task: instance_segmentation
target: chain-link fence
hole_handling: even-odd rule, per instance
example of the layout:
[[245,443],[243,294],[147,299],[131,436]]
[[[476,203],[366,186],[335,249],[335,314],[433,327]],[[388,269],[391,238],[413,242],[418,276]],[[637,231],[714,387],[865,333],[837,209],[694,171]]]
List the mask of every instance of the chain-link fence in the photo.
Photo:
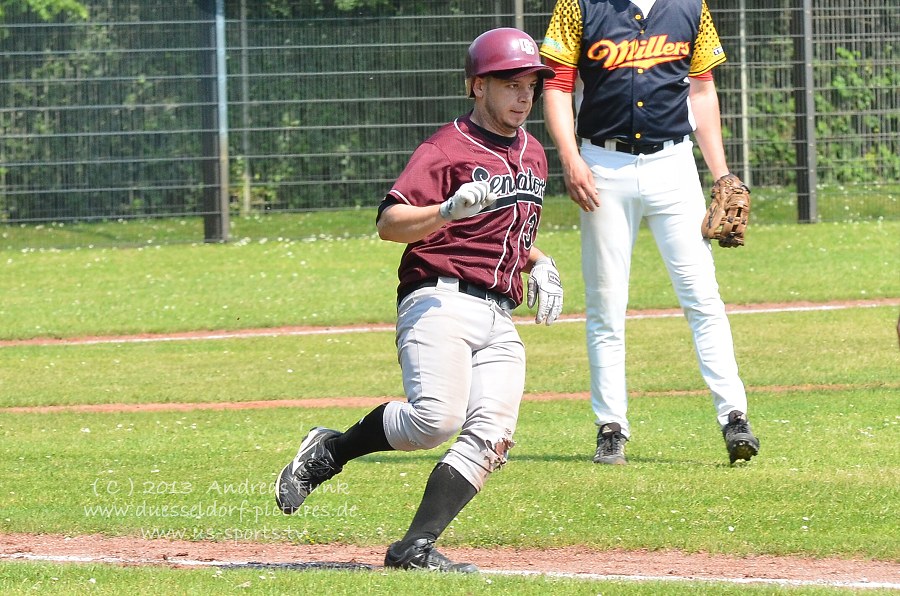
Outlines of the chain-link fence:
[[[377,205],[417,144],[441,124],[471,108],[463,93],[463,55],[472,38],[496,26],[519,26],[541,41],[554,2],[460,1],[379,2],[348,14],[328,3],[237,0],[192,2],[86,0],[90,18],[45,22],[29,12],[9,13],[0,28],[0,222],[25,223],[218,214],[226,203],[230,212],[317,210]],[[841,220],[848,194],[864,202],[867,216],[900,218],[897,182],[900,178],[900,4],[873,0],[817,0],[809,11],[808,0],[742,0],[710,5],[729,60],[716,70],[729,162],[756,189],[774,189],[792,202],[809,189],[819,199],[813,221]],[[527,126],[546,144],[551,166],[551,193],[564,193],[557,160],[537,106]]]

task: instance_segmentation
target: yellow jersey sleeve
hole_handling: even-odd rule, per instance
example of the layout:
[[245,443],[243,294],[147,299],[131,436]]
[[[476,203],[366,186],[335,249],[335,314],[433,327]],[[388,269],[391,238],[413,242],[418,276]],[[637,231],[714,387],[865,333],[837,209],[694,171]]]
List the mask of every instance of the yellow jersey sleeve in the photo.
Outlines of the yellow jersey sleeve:
[[541,55],[568,66],[577,67],[581,51],[581,43],[583,32],[583,22],[581,10],[578,0],[558,0],[555,7],[540,49]]
[[689,76],[701,75],[726,61],[726,56],[715,28],[705,0],[703,0],[700,23],[690,67]]

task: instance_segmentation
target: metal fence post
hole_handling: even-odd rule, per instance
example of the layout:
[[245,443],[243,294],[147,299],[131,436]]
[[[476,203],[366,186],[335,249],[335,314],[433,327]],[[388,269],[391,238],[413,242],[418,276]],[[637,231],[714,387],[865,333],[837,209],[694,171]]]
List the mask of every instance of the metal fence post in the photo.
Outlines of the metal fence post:
[[818,220],[817,201],[817,173],[815,115],[815,98],[813,60],[813,37],[812,0],[800,0],[799,10],[794,10],[793,31],[795,58],[794,68],[795,90],[795,144],[797,169],[796,174],[798,219],[799,223],[814,223]]
[[741,143],[742,179],[747,186],[753,187],[752,173],[750,167],[750,153],[751,149],[749,107],[749,82],[747,58],[746,0],[740,0],[739,15],[739,39],[740,61],[740,85]]
[[252,207],[251,190],[250,186],[251,182],[250,144],[249,137],[249,84],[248,75],[249,71],[248,58],[248,36],[247,5],[246,0],[241,0],[240,11],[241,64],[241,126],[242,132],[241,136],[242,168],[242,192],[243,200],[242,215],[246,216],[250,214]]
[[224,0],[198,0],[201,13],[208,25],[203,25],[201,52],[206,52],[201,57],[202,86],[204,101],[207,106],[202,115],[202,150],[204,158],[202,164],[204,188],[203,197],[204,242],[226,242],[229,238],[229,192],[227,94],[225,54]]

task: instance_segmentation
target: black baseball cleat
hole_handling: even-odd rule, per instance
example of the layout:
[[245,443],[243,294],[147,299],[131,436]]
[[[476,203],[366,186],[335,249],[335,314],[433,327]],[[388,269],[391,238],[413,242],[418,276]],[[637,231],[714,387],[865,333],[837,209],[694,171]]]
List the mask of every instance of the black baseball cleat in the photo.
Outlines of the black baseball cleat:
[[314,489],[340,472],[343,468],[336,465],[332,454],[324,445],[325,440],[341,435],[339,431],[316,426],[306,436],[301,444],[296,457],[283,468],[276,483],[275,492],[276,502],[283,513],[288,514],[295,512]]
[[454,563],[441,553],[434,546],[434,541],[426,538],[421,538],[404,547],[402,540],[391,544],[386,553],[384,564],[385,568],[447,572],[470,573],[478,572],[478,567],[469,563]]
[[729,413],[728,422],[722,429],[723,435],[732,465],[739,459],[748,461],[754,456],[758,454],[760,446],[759,440],[753,435],[746,414],[737,410],[735,410]]
[[625,457],[625,444],[628,439],[622,434],[620,424],[616,423],[608,423],[601,426],[598,431],[597,442],[597,448],[593,459],[593,463],[613,465],[626,465],[627,461]]

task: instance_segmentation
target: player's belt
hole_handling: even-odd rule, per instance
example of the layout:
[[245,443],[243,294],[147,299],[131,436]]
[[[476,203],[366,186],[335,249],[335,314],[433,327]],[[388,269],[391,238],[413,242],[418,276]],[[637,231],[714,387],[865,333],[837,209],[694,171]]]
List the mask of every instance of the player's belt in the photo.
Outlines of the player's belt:
[[685,142],[689,137],[685,136],[657,143],[629,143],[616,139],[590,139],[591,144],[612,151],[627,153],[633,155],[637,155],[642,154],[646,155],[653,154],[669,147]]
[[442,278],[431,278],[423,280],[401,288],[398,292],[398,306],[406,296],[417,290],[428,287],[439,287],[442,289],[451,289],[483,300],[495,302],[503,309],[510,312],[515,309],[517,305],[512,299],[505,295],[459,279],[444,277]]

